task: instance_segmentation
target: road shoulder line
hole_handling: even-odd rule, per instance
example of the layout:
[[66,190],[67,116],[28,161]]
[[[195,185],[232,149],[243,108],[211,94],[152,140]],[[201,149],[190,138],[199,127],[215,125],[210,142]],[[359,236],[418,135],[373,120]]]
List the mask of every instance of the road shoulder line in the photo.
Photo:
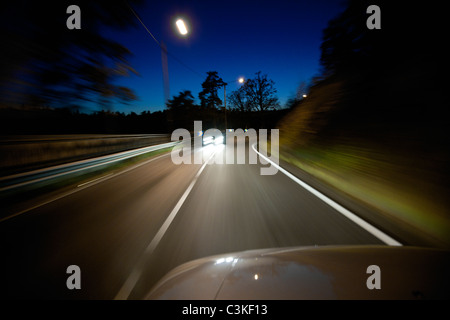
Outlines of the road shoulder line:
[[402,246],[402,244],[375,227],[370,224],[339,204],[304,182],[277,164],[272,161],[267,157],[257,151],[255,147],[256,143],[252,145],[253,150],[262,158],[269,163],[274,166],[280,171],[292,180],[327,204],[340,213],[377,238],[386,244],[392,246]]

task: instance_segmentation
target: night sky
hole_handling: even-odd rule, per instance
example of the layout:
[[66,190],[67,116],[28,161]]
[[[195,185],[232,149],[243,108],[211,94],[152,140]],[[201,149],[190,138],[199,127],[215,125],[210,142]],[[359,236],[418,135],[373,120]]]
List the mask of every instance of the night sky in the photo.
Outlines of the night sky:
[[[217,71],[224,81],[228,82],[227,93],[237,89],[238,83],[233,81],[239,77],[252,78],[256,72],[261,71],[274,81],[278,91],[277,95],[283,107],[287,99],[294,96],[301,81],[308,82],[319,73],[320,46],[322,39],[322,31],[327,25],[328,21],[344,10],[343,0],[317,0],[313,1],[289,0],[266,1],[262,0],[219,1],[207,0],[179,1],[165,0],[163,1],[147,1],[140,7],[135,8],[142,21],[158,41],[166,44],[169,53],[168,64],[171,98],[183,90],[190,90],[198,103],[198,94],[208,71]],[[138,26],[121,32],[104,31],[104,35],[126,46],[134,54],[128,59],[132,66],[139,72],[139,76],[119,79],[117,83],[122,84],[134,90],[139,99],[128,106],[115,106],[115,111],[139,113],[147,109],[152,112],[164,109],[164,94],[161,55],[161,49],[138,21]],[[189,25],[189,34],[183,37],[176,31],[175,22],[181,16]],[[220,98],[224,99],[222,90]]]

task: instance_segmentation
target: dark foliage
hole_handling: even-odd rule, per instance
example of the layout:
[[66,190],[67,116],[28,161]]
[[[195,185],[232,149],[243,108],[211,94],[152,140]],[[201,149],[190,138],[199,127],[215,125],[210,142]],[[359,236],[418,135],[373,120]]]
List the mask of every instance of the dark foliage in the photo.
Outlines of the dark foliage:
[[[99,30],[104,27],[123,29],[134,24],[135,20],[125,1],[88,1],[82,0],[75,3],[81,8],[81,30],[69,30],[66,26],[66,20],[71,15],[66,13],[68,6],[74,3],[67,1],[34,1],[18,0],[18,1],[2,3],[0,19],[1,38],[3,42],[0,59],[0,102],[2,106],[14,106],[28,104],[36,106],[51,105],[57,107],[81,101],[93,101],[107,109],[112,98],[123,103],[138,99],[131,89],[114,85],[114,78],[136,72],[128,63],[126,59],[131,53],[123,46],[102,36]],[[134,4],[141,1],[128,1]]]
[[[287,118],[285,123],[289,122],[297,128],[298,135],[295,139],[320,140],[330,142],[339,138],[349,141],[364,140],[389,145],[393,148],[397,145],[402,148],[437,148],[441,151],[447,149],[449,133],[445,82],[447,61],[443,28],[444,21],[439,4],[432,2],[428,4],[419,4],[401,1],[359,1],[349,1],[345,11],[329,23],[323,34],[321,61],[323,68],[323,75],[311,88],[307,99],[298,106],[296,119]],[[371,30],[367,28],[366,21],[369,16],[366,12],[368,5],[377,4],[381,10],[381,29]],[[286,132],[294,132],[293,127],[286,127]]]

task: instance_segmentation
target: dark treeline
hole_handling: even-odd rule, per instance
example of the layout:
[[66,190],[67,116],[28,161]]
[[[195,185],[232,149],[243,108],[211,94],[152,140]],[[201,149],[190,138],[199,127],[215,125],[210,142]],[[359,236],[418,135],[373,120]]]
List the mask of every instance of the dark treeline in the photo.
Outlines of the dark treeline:
[[[153,112],[145,111],[138,114],[133,112],[126,114],[122,112],[100,111],[88,114],[75,111],[68,108],[60,108],[0,109],[0,134],[6,135],[13,134],[149,134],[170,133],[177,128],[186,128],[192,132],[194,121],[202,121],[202,126],[204,130],[211,128],[224,129],[224,112],[218,110],[203,112],[197,105],[198,111],[186,113],[180,119],[179,114],[166,110]],[[252,128],[256,129],[263,128],[274,128],[277,123],[289,110],[283,109],[263,112],[242,112],[231,110],[227,112],[228,128]]]
[[274,128],[279,120],[287,113],[287,109],[280,109],[278,99],[275,95],[276,91],[273,81],[257,72],[254,79],[243,80],[239,89],[228,94],[228,106],[219,98],[221,90],[227,85],[219,76],[217,71],[209,71],[205,80],[201,85],[203,89],[198,96],[201,104],[196,103],[191,91],[185,90],[169,99],[164,110],[155,112],[145,111],[138,114],[134,112],[127,113],[104,110],[87,114],[79,111],[80,107],[73,103],[70,107],[57,107],[29,105],[0,108],[0,134],[54,134],[107,133],[114,134],[155,133],[169,133],[178,128],[183,128],[194,131],[194,121],[202,121],[202,129],[216,128],[222,130],[226,128],[238,129],[254,128],[252,129]]
[[[220,92],[227,84],[221,79],[216,71],[210,71],[202,85],[203,90],[198,95],[201,104],[196,103],[191,91],[185,90],[169,99],[164,110],[155,112],[145,111],[138,114],[134,112],[127,113],[104,110],[91,113],[82,113],[79,106],[73,104],[69,107],[30,106],[10,107],[0,108],[0,134],[79,134],[100,133],[104,134],[169,133],[178,128],[183,128],[194,131],[194,121],[202,121],[202,129],[216,128],[222,130],[226,128],[239,129],[251,128],[255,129],[268,128],[274,128],[279,120],[287,113],[287,109],[280,109],[278,99],[275,95],[276,91],[273,81],[257,72],[254,79],[247,79],[238,90],[229,93],[228,97],[229,103],[227,108],[219,96]],[[235,99],[237,95],[242,99]]]
[[105,111],[101,111],[88,114],[74,111],[68,108],[33,108],[25,109],[0,109],[0,134],[12,134],[119,134],[148,133],[167,133],[167,112],[160,111],[152,113],[146,111],[138,115],[134,113],[127,114],[119,112]]

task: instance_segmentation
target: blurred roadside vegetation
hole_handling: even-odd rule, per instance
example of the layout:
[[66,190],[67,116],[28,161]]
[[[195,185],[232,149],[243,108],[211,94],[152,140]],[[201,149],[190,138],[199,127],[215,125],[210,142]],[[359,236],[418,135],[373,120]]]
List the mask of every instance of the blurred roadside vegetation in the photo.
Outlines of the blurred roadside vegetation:
[[99,0],[95,1],[80,0],[75,3],[82,9],[82,20],[81,29],[74,32],[66,27],[66,21],[69,16],[65,10],[74,3],[66,0],[56,1],[39,1],[18,0],[3,2],[0,12],[0,31],[2,46],[0,53],[0,107],[19,108],[26,106],[49,106],[55,108],[88,102],[96,104],[107,111],[113,103],[118,102],[126,104],[137,99],[132,89],[115,84],[117,77],[126,77],[137,73],[127,60],[132,53],[124,46],[102,35],[103,29],[124,30],[136,25],[136,20],[129,8],[130,5],[137,6],[142,5],[142,0],[114,1]]
[[[434,237],[446,246],[450,246],[449,165],[450,127],[447,92],[444,68],[448,63],[444,48],[443,19],[440,15],[440,5],[424,4],[417,7],[414,3],[379,1],[349,1],[345,10],[329,23],[323,34],[321,50],[322,74],[314,79],[306,98],[297,101],[291,112],[279,122],[281,157],[353,197],[360,200],[385,214],[396,218],[424,233]],[[381,30],[369,30],[366,26],[367,15],[366,10],[370,4],[377,4],[381,10]]]

